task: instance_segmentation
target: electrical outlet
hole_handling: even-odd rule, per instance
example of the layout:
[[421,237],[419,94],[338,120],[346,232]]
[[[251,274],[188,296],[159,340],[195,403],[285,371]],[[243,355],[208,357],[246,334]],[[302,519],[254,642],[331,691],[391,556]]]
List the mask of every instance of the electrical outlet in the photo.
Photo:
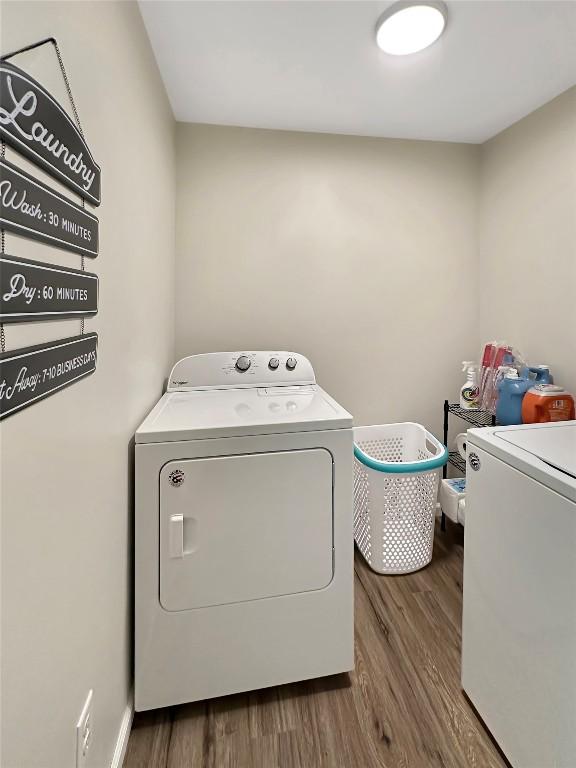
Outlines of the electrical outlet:
[[92,720],[92,708],[93,690],[91,689],[88,694],[79,719],[76,726],[76,768],[84,768],[87,764],[87,757],[92,740],[92,733],[93,729]]

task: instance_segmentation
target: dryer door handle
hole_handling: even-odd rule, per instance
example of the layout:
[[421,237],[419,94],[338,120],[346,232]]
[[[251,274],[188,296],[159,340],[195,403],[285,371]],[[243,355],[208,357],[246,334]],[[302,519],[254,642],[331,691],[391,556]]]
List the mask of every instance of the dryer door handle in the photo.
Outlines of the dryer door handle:
[[183,514],[172,514],[169,519],[169,556],[172,558],[182,558],[184,555],[184,518]]

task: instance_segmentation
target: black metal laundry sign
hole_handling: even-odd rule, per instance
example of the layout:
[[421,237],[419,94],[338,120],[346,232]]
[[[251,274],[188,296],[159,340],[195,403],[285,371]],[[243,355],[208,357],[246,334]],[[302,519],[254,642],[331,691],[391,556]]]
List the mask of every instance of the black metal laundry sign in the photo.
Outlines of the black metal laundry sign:
[[101,180],[100,167],[96,164],[84,139],[66,112],[43,86],[23,71],[11,64],[4,61],[0,63],[0,135],[14,148],[66,185],[96,205],[100,205],[100,188]]
[[98,253],[98,219],[79,206],[22,170],[3,159],[0,162],[0,227],[10,230],[20,235],[34,239],[90,257],[96,257]]
[[19,322],[60,319],[93,315],[98,312],[98,277],[94,274],[75,269],[20,258],[2,254],[0,258],[0,322]]
[[93,333],[21,349],[0,354],[0,420],[5,418],[79,380],[93,373],[96,368],[98,336]]

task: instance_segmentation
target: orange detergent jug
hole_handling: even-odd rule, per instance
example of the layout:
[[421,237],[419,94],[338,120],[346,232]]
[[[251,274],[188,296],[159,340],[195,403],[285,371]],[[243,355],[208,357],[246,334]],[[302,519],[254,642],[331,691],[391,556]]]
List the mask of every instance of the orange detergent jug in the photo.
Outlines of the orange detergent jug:
[[530,389],[525,395],[522,402],[522,423],[539,423],[571,420],[575,419],[575,406],[574,397],[559,386],[551,384],[541,384]]

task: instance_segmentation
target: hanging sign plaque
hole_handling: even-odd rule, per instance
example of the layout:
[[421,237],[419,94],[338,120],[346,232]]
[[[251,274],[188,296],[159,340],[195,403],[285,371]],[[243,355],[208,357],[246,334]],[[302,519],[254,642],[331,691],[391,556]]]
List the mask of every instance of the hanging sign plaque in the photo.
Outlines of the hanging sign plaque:
[[90,257],[96,257],[98,253],[98,219],[87,211],[17,167],[0,158],[0,227],[14,232],[23,236]]
[[75,269],[20,258],[2,254],[0,258],[0,322],[5,323],[60,319],[93,315],[97,313],[98,303],[98,277],[94,274]]
[[93,373],[96,368],[98,335],[91,333],[0,354],[0,420],[5,418],[79,380]]
[[8,62],[0,62],[0,134],[12,147],[48,172],[68,187],[96,205],[100,205],[100,168],[95,162],[83,137],[66,112],[43,86],[23,71]]

